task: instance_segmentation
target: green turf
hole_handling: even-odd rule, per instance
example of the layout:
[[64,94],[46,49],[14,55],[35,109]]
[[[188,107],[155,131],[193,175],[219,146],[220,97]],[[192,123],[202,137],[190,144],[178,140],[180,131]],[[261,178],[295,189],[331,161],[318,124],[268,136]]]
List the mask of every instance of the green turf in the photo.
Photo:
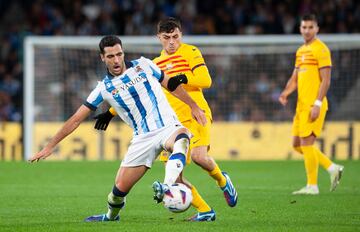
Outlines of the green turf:
[[151,185],[154,180],[163,180],[163,165],[157,162],[154,166],[133,189],[127,200],[127,204],[121,215],[121,222],[99,223],[86,223],[82,220],[88,216],[105,212],[107,195],[112,188],[114,177],[120,162],[43,162],[32,164],[21,162],[0,162],[0,231],[32,231],[36,232],[49,231],[156,231],[224,231],[228,232],[239,231],[360,231],[360,161],[340,162],[345,165],[345,174],[339,187],[335,192],[329,193],[329,178],[327,173],[321,169],[319,174],[320,196],[291,196],[290,192],[303,186],[305,177],[302,162],[298,161],[254,162],[218,162],[222,169],[228,171],[239,192],[239,201],[237,207],[231,208],[227,206],[221,192],[212,180],[198,166],[192,165],[186,168],[186,176],[196,185],[203,196],[215,210],[217,214],[216,222],[194,223],[183,221],[195,212],[192,208],[182,214],[172,214],[160,205],[156,205],[152,200],[152,192]]

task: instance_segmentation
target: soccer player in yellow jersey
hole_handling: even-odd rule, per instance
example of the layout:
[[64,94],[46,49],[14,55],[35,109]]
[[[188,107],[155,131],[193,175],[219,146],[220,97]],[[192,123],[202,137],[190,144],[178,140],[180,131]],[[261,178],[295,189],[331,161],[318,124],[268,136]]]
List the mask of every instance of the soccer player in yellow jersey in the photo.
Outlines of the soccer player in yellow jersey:
[[294,117],[292,130],[293,138],[293,145],[294,149],[304,155],[304,160],[307,179],[307,185],[299,190],[292,193],[294,194],[306,194],[315,195],[319,194],[318,183],[318,166],[320,165],[329,172],[331,183],[330,191],[334,191],[340,180],[344,167],[334,163],[317,148],[314,145],[316,138],[320,135],[328,108],[328,103],[326,95],[330,85],[331,75],[331,54],[328,48],[317,36],[319,29],[317,20],[315,15],[310,14],[303,16],[301,20],[300,31],[305,43],[297,50],[296,55],[295,69],[292,74],[279,98],[280,103],[285,106],[287,103],[287,98],[291,93],[297,89],[298,94],[296,112]]
[[[208,172],[222,190],[227,203],[230,207],[234,207],[237,202],[237,192],[229,176],[226,172],[222,172],[213,158],[208,155],[208,151],[210,148],[210,128],[212,120],[211,111],[205,98],[202,89],[210,87],[212,82],[203,57],[199,49],[195,46],[182,43],[182,34],[180,22],[174,18],[169,18],[158,22],[157,35],[162,45],[163,49],[159,57],[153,60],[162,71],[170,77],[170,81],[175,85],[182,84],[183,87],[192,98],[204,111],[207,118],[207,124],[203,126],[197,123],[193,118],[189,107],[181,101],[173,98],[169,92],[164,89],[165,93],[169,102],[183,125],[190,130],[193,136],[190,143],[190,156],[187,157],[187,164],[191,160]],[[215,213],[202,198],[193,185],[191,188],[193,196],[192,205],[197,209],[198,213],[189,219],[193,221],[206,221],[215,220]],[[98,116],[95,128],[105,130],[114,114],[111,107],[108,111]],[[166,162],[167,157],[165,153],[159,158]]]
[[[164,89],[165,93],[170,104],[175,111],[181,123],[190,130],[193,135],[190,145],[190,156],[188,156],[188,163],[192,160],[198,165],[208,172],[211,177],[216,180],[219,187],[223,190],[226,201],[230,207],[234,207],[237,202],[237,193],[227,173],[222,172],[212,157],[207,154],[210,147],[210,128],[212,120],[211,110],[203,94],[202,89],[210,87],[212,82],[203,57],[199,49],[195,46],[182,43],[181,23],[176,18],[169,18],[158,22],[157,35],[162,45],[161,55],[153,60],[156,65],[175,82],[181,82],[184,88],[196,103],[204,110],[208,123],[204,126],[197,123],[192,117],[188,107],[182,102],[171,96],[169,92]],[[193,205],[198,209],[199,213],[193,217],[193,220],[201,219],[202,215],[211,210],[200,196],[193,199]],[[193,186],[193,195],[197,196],[199,194]],[[159,159],[166,160],[167,156],[163,156]]]

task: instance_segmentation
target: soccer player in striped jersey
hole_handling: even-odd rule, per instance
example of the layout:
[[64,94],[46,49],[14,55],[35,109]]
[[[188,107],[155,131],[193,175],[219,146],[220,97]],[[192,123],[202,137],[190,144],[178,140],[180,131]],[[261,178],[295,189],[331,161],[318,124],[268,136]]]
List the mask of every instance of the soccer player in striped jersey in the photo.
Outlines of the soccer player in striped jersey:
[[119,212],[125,205],[126,196],[132,188],[151,166],[161,151],[166,150],[172,152],[166,165],[164,182],[161,187],[173,184],[179,178],[186,163],[186,155],[189,147],[190,135],[189,130],[182,126],[173,110],[170,106],[163,92],[162,87],[167,89],[180,99],[190,106],[193,117],[201,125],[206,125],[206,117],[202,110],[184,90],[179,82],[175,83],[169,81],[169,77],[165,74],[150,60],[143,57],[129,62],[125,62],[121,41],[117,36],[106,36],[99,42],[101,60],[106,64],[108,71],[104,78],[89,95],[85,103],[67,120],[63,126],[42,150],[28,160],[33,162],[50,156],[55,146],[76,129],[83,120],[103,102],[107,101],[116,111],[119,115],[133,130],[133,138],[116,176],[115,183],[112,190],[108,196],[108,212],[104,214],[91,216],[84,221],[112,221],[120,219]]
[[315,195],[319,194],[318,183],[318,166],[320,165],[329,172],[331,184],[330,191],[334,191],[340,180],[344,167],[334,163],[317,148],[314,145],[315,140],[320,135],[328,108],[328,103],[326,95],[330,85],[332,64],[330,51],[326,45],[317,36],[319,29],[317,20],[315,15],[310,14],[302,16],[300,31],[305,43],[297,50],[296,55],[295,69],[286,86],[279,98],[280,104],[287,105],[287,98],[291,93],[297,89],[298,94],[296,112],[294,117],[292,130],[293,138],[293,146],[295,150],[303,154],[307,179],[307,185],[299,190],[292,193],[295,194],[304,194]]
[[[210,87],[212,81],[203,57],[199,49],[195,46],[184,43],[182,43],[182,34],[180,22],[174,18],[169,18],[158,22],[157,34],[163,49],[159,57],[155,58],[154,61],[162,71],[170,77],[170,81],[179,82],[183,83],[184,88],[187,92],[205,112],[208,123],[204,126],[196,122],[191,116],[191,112],[189,107],[181,101],[173,97],[169,91],[165,90],[164,91],[169,102],[183,125],[190,130],[193,135],[190,145],[190,156],[188,156],[187,163],[192,160],[209,174],[217,183],[223,192],[227,203],[230,207],[234,207],[237,202],[237,192],[227,173],[221,171],[214,159],[207,154],[210,148],[210,129],[212,120],[212,116],[210,108],[204,96],[203,89]],[[215,217],[215,213],[203,199],[193,185],[192,190],[193,198],[192,205],[198,210],[197,214],[190,218],[190,220],[197,221],[210,220]],[[106,128],[112,117],[111,113],[114,109],[110,109],[98,118],[95,128],[100,129]],[[168,158],[164,152],[159,158],[165,162]]]

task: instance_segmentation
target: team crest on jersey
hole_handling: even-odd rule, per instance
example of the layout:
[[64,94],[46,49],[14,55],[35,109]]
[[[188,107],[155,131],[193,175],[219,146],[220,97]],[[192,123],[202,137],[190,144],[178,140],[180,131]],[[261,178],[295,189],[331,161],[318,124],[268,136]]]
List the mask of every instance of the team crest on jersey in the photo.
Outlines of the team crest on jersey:
[[114,96],[118,96],[119,94],[119,90],[117,89],[113,89],[115,90],[112,90],[111,94]]
[[135,70],[137,73],[145,71],[139,66],[137,66],[136,65]]
[[166,70],[171,70],[173,67],[172,63],[167,63],[166,66]]

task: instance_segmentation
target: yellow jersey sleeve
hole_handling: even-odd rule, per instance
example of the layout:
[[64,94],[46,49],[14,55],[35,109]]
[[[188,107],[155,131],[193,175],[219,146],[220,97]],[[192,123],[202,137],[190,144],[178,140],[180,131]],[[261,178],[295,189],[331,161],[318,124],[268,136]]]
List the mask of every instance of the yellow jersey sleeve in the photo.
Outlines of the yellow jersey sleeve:
[[326,45],[324,44],[321,45],[323,46],[319,46],[318,49],[314,50],[314,55],[318,62],[318,68],[320,69],[326,67],[330,67],[332,66],[331,55],[330,51]]
[[205,66],[205,62],[203,57],[199,49],[195,46],[189,46],[189,49],[186,50],[188,50],[186,55],[189,62],[189,66],[192,71],[193,71],[197,68],[203,66]]
[[192,72],[192,75],[187,75],[188,83],[186,84],[193,87],[202,88],[209,88],[211,85],[212,81],[209,72],[207,68],[203,57],[199,49],[195,46],[189,46],[186,53],[187,59],[189,63],[189,66]]

